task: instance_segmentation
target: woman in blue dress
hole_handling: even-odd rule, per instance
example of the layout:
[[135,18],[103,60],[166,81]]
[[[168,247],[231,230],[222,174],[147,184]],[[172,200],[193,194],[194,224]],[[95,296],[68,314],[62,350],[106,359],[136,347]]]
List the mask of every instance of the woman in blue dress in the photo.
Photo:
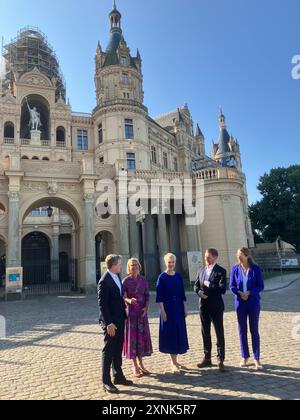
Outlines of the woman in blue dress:
[[172,254],[165,255],[166,271],[159,276],[157,283],[157,297],[156,301],[160,307],[159,351],[164,354],[169,354],[171,358],[171,368],[173,373],[179,373],[184,367],[178,363],[178,355],[184,355],[189,349],[186,322],[187,313],[186,298],[183,280],[180,274],[175,271],[176,263],[176,256]]

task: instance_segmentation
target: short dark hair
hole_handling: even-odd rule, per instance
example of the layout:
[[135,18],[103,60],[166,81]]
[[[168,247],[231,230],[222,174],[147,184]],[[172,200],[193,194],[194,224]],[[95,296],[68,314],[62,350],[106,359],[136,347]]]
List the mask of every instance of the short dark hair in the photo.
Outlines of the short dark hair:
[[213,257],[217,258],[219,257],[219,253],[217,249],[211,248],[209,248],[206,252],[212,255]]
[[105,261],[108,269],[109,270],[114,266],[118,264],[118,262],[123,258],[119,255],[108,255]]

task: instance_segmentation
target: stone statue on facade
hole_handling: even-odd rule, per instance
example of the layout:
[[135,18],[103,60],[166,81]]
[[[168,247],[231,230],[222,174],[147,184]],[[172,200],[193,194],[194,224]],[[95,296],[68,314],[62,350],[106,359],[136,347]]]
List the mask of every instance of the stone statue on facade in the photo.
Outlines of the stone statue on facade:
[[29,124],[31,132],[32,131],[38,131],[41,126],[42,126],[40,117],[40,113],[37,111],[36,107],[30,108],[27,97],[26,96],[26,101],[28,109],[30,116],[30,120]]

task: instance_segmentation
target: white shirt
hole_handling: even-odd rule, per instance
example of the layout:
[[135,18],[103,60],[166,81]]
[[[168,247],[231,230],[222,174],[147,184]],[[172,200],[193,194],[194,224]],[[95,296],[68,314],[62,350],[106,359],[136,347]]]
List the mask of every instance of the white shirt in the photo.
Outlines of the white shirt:
[[120,291],[120,295],[122,296],[122,289],[121,282],[117,274],[113,273],[109,270],[108,271],[108,272],[111,276],[113,279],[115,283],[118,287]]
[[248,270],[246,274],[244,271],[245,270],[242,270],[243,282],[243,292],[246,293],[248,292],[248,282],[249,276],[249,272]]
[[216,263],[208,267],[207,265],[206,267],[205,274],[205,278],[204,285],[207,287],[211,286],[210,285],[210,281],[209,280],[211,276],[212,272],[214,269],[217,263]]

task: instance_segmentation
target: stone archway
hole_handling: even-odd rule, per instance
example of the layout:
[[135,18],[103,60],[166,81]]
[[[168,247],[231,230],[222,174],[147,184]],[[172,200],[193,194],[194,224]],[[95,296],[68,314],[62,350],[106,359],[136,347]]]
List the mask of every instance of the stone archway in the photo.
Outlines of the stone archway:
[[[43,196],[22,206],[20,212],[20,224],[24,232],[28,232],[31,229],[37,228],[35,233],[30,233],[29,237],[23,239],[21,248],[22,250],[22,264],[24,271],[24,283],[25,287],[33,285],[40,295],[49,292],[65,292],[76,289],[79,285],[78,276],[78,262],[81,258],[80,249],[81,217],[75,205],[68,199],[60,197],[47,197]],[[42,238],[48,237],[49,247],[46,253],[46,243]],[[41,264],[34,261],[39,259],[44,262]],[[36,257],[32,249],[37,247],[36,253]],[[45,284],[48,288],[37,287]],[[34,282],[29,278],[30,274],[34,278]],[[27,292],[30,294],[35,292],[35,290]],[[66,250],[68,254],[66,259]]]
[[48,284],[51,280],[51,261],[50,254],[51,254],[49,238],[45,234],[35,231],[23,237],[22,244],[22,256],[21,258],[23,270],[23,283],[25,287],[30,286]]

